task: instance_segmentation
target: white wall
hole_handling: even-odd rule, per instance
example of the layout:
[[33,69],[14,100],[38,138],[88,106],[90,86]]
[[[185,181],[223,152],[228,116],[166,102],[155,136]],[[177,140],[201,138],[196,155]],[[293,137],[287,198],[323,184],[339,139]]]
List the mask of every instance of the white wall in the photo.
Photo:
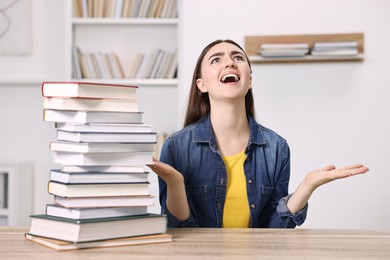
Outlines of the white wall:
[[182,82],[179,91],[179,115],[182,115],[196,59],[205,45],[218,38],[231,38],[244,46],[244,36],[249,35],[277,35],[363,32],[365,36],[365,62],[360,62],[253,65],[253,82],[257,116],[259,122],[283,135],[290,144],[292,164],[290,191],[294,190],[308,171],[330,164],[340,167],[356,163],[362,163],[370,167],[370,172],[366,175],[337,181],[322,187],[313,195],[309,203],[308,217],[303,227],[334,228],[389,228],[390,208],[389,203],[390,193],[389,189],[390,181],[386,159],[390,128],[388,112],[390,107],[389,73],[390,54],[387,49],[390,44],[390,34],[387,28],[390,18],[387,13],[390,8],[390,2],[383,0],[363,1],[343,0],[314,1],[310,0],[284,1],[280,0],[275,1],[257,0],[237,1],[233,0],[197,1],[184,0],[182,10],[180,77]]
[[[338,228],[389,228],[390,209],[388,205],[390,194],[389,188],[390,178],[387,173],[385,148],[390,146],[388,135],[390,126],[386,111],[390,110],[390,102],[385,102],[390,96],[388,72],[390,55],[386,48],[389,44],[390,38],[387,27],[390,22],[388,14],[390,3],[384,0],[363,0],[359,1],[345,0],[311,1],[307,0],[283,1],[248,0],[244,1],[223,0],[205,1],[182,0],[179,39],[181,47],[179,55],[181,84],[177,90],[160,91],[152,88],[153,99],[158,96],[165,98],[177,95],[177,117],[182,118],[194,64],[202,48],[216,38],[230,38],[244,45],[244,35],[365,32],[365,62],[253,65],[254,90],[258,121],[280,133],[289,141],[292,157],[291,192],[295,188],[309,170],[333,163],[340,167],[354,163],[363,163],[370,167],[369,174],[335,182],[320,188],[311,198],[308,218],[303,227]],[[34,212],[43,213],[45,204],[52,200],[47,193],[48,169],[53,168],[48,143],[56,137],[53,125],[42,121],[42,101],[39,83],[44,80],[56,80],[65,79],[64,68],[64,5],[51,0],[34,0],[33,6],[34,48],[32,56],[23,57],[0,57],[0,160],[34,161]],[[176,122],[176,117],[162,118],[149,116],[148,121],[160,129],[166,129],[166,119]],[[163,104],[167,115],[174,104]],[[141,94],[141,100],[150,96],[146,92]],[[13,83],[14,79],[33,83]]]

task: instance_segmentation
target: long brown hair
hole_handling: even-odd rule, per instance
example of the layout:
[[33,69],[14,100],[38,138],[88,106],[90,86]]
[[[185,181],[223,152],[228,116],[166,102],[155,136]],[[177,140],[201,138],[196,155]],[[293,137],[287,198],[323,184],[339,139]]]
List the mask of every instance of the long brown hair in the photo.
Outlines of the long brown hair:
[[[225,40],[220,40],[220,39],[210,43],[204,48],[199,57],[196,64],[193,75],[187,108],[187,110],[184,123],[184,127],[188,126],[198,121],[208,115],[210,111],[210,102],[208,93],[202,93],[198,88],[196,83],[197,79],[202,78],[201,71],[201,65],[204,58],[207,52],[214,46],[220,43],[226,42],[232,44],[236,46],[242,50],[245,56],[250,68],[251,68],[250,62],[245,52],[241,46],[232,40],[227,39]],[[247,114],[253,117],[255,116],[254,100],[253,98],[252,89],[249,89],[245,97],[245,106]]]

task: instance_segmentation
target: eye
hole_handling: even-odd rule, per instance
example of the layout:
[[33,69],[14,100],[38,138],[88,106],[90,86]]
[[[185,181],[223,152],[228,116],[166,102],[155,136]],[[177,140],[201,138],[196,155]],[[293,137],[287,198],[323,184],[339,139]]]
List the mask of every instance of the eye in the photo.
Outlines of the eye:
[[215,58],[211,60],[211,64],[212,64],[216,63],[220,61],[220,58]]
[[244,59],[245,58],[241,55],[235,55],[234,58],[234,60],[243,61]]

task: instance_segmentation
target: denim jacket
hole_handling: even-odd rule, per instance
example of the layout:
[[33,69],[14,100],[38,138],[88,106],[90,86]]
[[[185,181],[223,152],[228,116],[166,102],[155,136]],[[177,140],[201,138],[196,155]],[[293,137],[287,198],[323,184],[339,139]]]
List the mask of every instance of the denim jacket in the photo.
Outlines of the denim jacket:
[[[168,227],[222,227],[222,221],[227,185],[227,172],[221,154],[218,150],[216,140],[212,128],[209,115],[198,122],[180,130],[169,137],[162,147],[160,160],[172,166],[184,175],[185,188],[190,209],[190,217],[184,221],[179,221],[169,212],[166,206],[167,187],[164,181],[159,177],[161,213],[168,215]],[[257,123],[252,117],[248,117],[250,128],[250,138],[245,153],[247,157],[244,163],[244,169],[247,186],[247,194],[251,217],[250,226],[254,228],[292,228],[303,223],[306,218],[308,205],[294,215],[287,209],[287,202],[289,197],[288,188],[290,173],[290,160],[289,147],[287,141],[271,130],[264,127]]]

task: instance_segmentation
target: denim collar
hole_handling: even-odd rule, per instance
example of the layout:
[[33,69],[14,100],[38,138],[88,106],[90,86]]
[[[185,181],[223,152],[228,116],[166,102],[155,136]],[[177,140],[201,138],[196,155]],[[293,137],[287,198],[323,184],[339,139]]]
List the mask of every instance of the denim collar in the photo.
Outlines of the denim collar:
[[[194,136],[193,141],[197,143],[209,143],[210,147],[215,148],[212,150],[217,150],[216,146],[216,142],[215,135],[211,126],[210,114],[202,119],[195,125]],[[251,144],[262,145],[266,143],[266,141],[263,132],[260,125],[256,122],[254,118],[248,115],[247,116],[250,127],[250,138],[248,144],[249,148]]]

